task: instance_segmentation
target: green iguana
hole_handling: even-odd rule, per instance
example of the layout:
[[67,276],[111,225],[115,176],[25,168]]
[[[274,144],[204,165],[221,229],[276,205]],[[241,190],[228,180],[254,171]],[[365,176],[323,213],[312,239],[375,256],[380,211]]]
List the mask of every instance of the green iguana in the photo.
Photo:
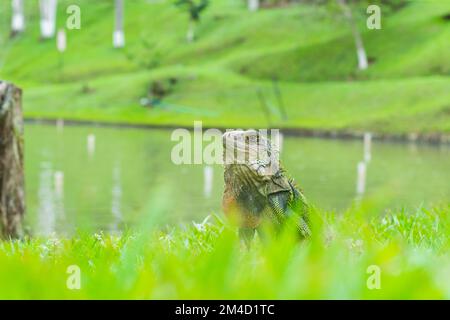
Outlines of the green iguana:
[[308,205],[304,196],[295,186],[293,180],[288,178],[284,170],[279,164],[277,150],[271,146],[270,141],[263,135],[254,130],[242,131],[243,130],[227,131],[223,136],[224,156],[224,177],[225,185],[223,197],[223,208],[225,215],[236,217],[240,226],[239,234],[247,243],[253,238],[255,231],[261,224],[263,220],[268,218],[277,227],[281,227],[286,219],[294,214],[299,217],[292,220],[296,221],[296,226],[301,238],[308,238],[311,234],[309,220]]

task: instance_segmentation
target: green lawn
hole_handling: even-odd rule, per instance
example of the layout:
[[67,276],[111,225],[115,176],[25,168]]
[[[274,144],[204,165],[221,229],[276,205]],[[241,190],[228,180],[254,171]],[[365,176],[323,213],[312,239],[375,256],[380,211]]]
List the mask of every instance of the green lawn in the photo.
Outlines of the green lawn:
[[[115,298],[164,299],[176,298],[291,299],[319,298],[324,299],[377,299],[381,298],[408,299],[450,299],[450,284],[448,274],[450,269],[449,248],[450,207],[428,209],[422,208],[409,212],[387,212],[381,217],[371,217],[364,214],[366,208],[362,207],[340,215],[313,210],[314,235],[311,241],[300,243],[288,232],[262,242],[256,237],[249,251],[239,242],[234,228],[214,217],[199,223],[160,231],[154,224],[158,210],[153,209],[142,229],[120,235],[101,234],[77,236],[71,239],[49,238],[0,243],[0,298],[32,298],[36,299],[67,298],[111,299]],[[67,274],[68,266],[79,266],[81,283],[80,290],[70,290],[66,284],[72,273]],[[374,269],[379,275],[379,289],[368,287],[367,283],[374,285]]]
[[[356,72],[356,59],[349,27],[336,8],[298,5],[249,13],[242,1],[215,0],[206,11],[197,30],[198,39],[193,44],[186,43],[187,14],[169,3],[150,3],[144,0],[126,1],[126,48],[118,51],[112,48],[113,9],[111,1],[62,0],[59,6],[59,27],[64,25],[66,4],[78,3],[82,11],[82,29],[68,31],[68,51],[60,58],[53,41],[39,41],[36,3],[28,3],[29,26],[25,34],[13,40],[7,40],[0,51],[0,77],[13,81],[24,88],[25,115],[30,118],[57,118],[151,124],[192,125],[193,120],[203,120],[205,125],[227,127],[259,127],[272,126],[316,129],[359,130],[393,133],[415,132],[419,133],[450,132],[450,81],[448,76],[450,68],[450,23],[442,17],[450,11],[450,5],[444,1],[412,1],[399,12],[383,12],[381,30],[365,30],[365,7],[359,7],[354,10],[370,58],[374,61],[366,72]],[[165,101],[169,106],[150,110],[140,105],[139,100],[146,95],[151,81],[176,77],[177,83]],[[278,76],[288,119],[284,120],[280,117],[271,79]],[[266,115],[256,93],[262,91],[268,105],[270,120]]]

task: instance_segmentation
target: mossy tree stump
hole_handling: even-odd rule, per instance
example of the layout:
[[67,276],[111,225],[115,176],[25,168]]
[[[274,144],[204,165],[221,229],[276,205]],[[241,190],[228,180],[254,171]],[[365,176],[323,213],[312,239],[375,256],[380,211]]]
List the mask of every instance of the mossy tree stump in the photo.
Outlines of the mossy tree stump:
[[24,174],[23,157],[23,127],[22,104],[22,91],[13,85],[5,82],[0,81],[0,218],[0,238],[17,238],[23,236],[23,226],[22,226],[25,209]]

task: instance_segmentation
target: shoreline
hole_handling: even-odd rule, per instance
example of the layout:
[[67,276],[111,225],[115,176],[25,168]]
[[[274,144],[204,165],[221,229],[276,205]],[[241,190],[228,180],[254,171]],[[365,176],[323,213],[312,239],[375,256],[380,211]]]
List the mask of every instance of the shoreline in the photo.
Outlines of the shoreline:
[[[59,121],[64,120],[64,126],[87,126],[111,128],[126,129],[166,130],[172,130],[181,128],[193,131],[193,127],[178,125],[153,124],[97,121],[91,120],[72,120],[44,118],[32,118],[24,117],[24,124],[52,125],[57,126]],[[323,129],[315,129],[286,127],[279,130],[286,136],[295,137],[319,138],[326,139],[353,140],[359,140],[363,139],[364,135],[367,131],[351,130]],[[438,133],[400,133],[396,134],[392,133],[386,133],[370,132],[373,140],[377,141],[392,142],[401,142],[435,144],[450,144],[450,134]],[[224,131],[231,128],[205,126],[201,129],[206,130],[214,128]]]

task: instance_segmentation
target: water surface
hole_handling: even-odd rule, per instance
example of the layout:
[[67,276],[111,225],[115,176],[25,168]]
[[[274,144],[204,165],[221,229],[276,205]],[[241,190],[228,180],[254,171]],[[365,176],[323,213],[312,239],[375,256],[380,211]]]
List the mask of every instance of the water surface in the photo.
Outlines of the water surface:
[[[132,226],[149,216],[153,207],[162,206],[162,223],[173,224],[194,220],[201,220],[211,213],[220,214],[220,205],[223,188],[223,170],[219,164],[205,170],[205,165],[174,165],[171,160],[171,151],[175,143],[170,140],[171,130],[126,129],[91,127],[65,127],[61,130],[53,126],[27,125],[25,136],[25,160],[27,203],[27,222],[35,234],[49,234],[54,233],[71,234],[78,230],[121,230],[126,226]],[[367,165],[366,191],[362,197],[364,201],[370,204],[373,211],[381,213],[387,208],[416,207],[422,205],[449,203],[450,195],[450,146],[441,146],[372,142],[372,159]],[[285,167],[303,190],[310,202],[321,208],[340,212],[353,205],[356,197],[357,163],[363,160],[363,141],[326,140],[313,138],[284,137],[282,159]],[[205,186],[206,176],[212,176],[211,184]]]

